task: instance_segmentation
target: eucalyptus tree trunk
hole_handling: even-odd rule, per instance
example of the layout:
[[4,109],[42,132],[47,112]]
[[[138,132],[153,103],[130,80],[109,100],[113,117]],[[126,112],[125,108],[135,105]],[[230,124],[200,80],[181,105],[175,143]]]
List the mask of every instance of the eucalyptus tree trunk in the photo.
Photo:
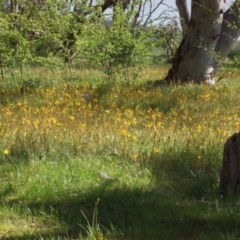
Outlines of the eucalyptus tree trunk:
[[[233,46],[236,42],[240,36],[240,1],[238,0],[234,2],[234,3],[224,14],[222,27],[218,42],[216,46],[215,51],[220,58],[222,57],[226,57],[230,51]],[[218,61],[216,61],[214,69],[216,73],[217,72],[218,66]]]
[[[172,67],[165,79],[167,83],[178,81],[182,83],[189,81],[193,81],[197,83],[205,82],[211,84],[215,84],[214,76],[219,68],[219,60],[222,61],[222,58],[226,57],[237,40],[240,36],[240,0],[236,0],[228,10],[223,13],[225,0],[221,1],[221,0],[206,1],[200,0],[192,0],[191,5],[192,11],[191,19],[189,16],[189,12],[187,7],[186,0],[176,0],[176,4],[179,12],[183,34],[183,39],[174,57]],[[221,30],[219,34],[220,27]]]
[[188,25],[188,29],[184,36],[183,40],[177,50],[172,63],[172,67],[169,71],[165,79],[167,83],[175,82],[179,82],[183,83],[186,82],[193,81],[197,83],[205,82],[211,84],[215,84],[214,75],[214,66],[215,64],[213,56],[213,52],[217,44],[218,39],[220,35],[223,18],[225,0],[192,0],[192,12],[190,21]]

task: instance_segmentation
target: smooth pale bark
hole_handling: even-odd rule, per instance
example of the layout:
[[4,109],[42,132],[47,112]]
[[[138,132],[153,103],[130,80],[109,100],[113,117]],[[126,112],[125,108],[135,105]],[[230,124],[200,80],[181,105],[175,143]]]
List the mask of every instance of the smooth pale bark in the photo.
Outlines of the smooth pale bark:
[[180,18],[181,28],[182,26],[182,30],[183,36],[187,31],[187,27],[189,23],[190,19],[190,15],[187,5],[187,1],[185,0],[176,0],[176,6],[177,6]]
[[[234,2],[234,3],[224,14],[223,18],[223,22],[221,32],[216,46],[215,51],[220,57],[226,57],[230,51],[233,46],[236,42],[240,36],[240,1],[238,0]],[[216,72],[218,67],[216,62],[215,68],[215,72]]]
[[193,81],[197,83],[205,82],[209,84],[215,84],[214,75],[214,61],[212,53],[215,48],[221,31],[221,27],[223,19],[224,6],[225,0],[193,0],[192,14],[191,19],[188,26],[188,30],[185,35],[173,59],[172,66],[168,74],[165,79],[166,83],[176,82],[185,83],[183,82]]

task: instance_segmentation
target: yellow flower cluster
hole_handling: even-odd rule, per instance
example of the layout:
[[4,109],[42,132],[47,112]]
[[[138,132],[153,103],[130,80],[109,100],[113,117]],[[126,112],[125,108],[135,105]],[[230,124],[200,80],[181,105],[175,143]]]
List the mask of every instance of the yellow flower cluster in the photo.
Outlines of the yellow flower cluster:
[[[70,154],[80,155],[87,154],[117,155],[121,159],[141,160],[161,154],[161,150],[164,146],[170,149],[176,146],[206,146],[210,143],[215,144],[221,144],[235,132],[240,131],[240,105],[235,103],[239,101],[239,95],[237,90],[224,84],[215,87],[197,86],[176,86],[159,88],[147,87],[144,83],[130,86],[115,85],[115,86],[106,85],[107,90],[100,86],[92,86],[87,83],[77,84],[73,82],[60,84],[46,88],[37,88],[22,96],[11,97],[16,90],[4,91],[5,103],[0,105],[0,144],[3,155],[16,154],[26,151],[29,155],[39,154],[50,149],[54,151],[64,151]],[[152,72],[148,70],[147,77]]]

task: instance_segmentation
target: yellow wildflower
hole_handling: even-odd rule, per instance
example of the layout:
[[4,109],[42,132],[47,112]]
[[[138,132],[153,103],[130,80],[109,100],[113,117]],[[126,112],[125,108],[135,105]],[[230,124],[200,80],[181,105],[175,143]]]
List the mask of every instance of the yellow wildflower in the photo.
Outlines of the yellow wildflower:
[[155,153],[159,153],[159,149],[158,148],[154,148],[153,151]]
[[3,154],[7,156],[8,154],[9,156],[9,150],[8,149],[4,149],[3,152]]

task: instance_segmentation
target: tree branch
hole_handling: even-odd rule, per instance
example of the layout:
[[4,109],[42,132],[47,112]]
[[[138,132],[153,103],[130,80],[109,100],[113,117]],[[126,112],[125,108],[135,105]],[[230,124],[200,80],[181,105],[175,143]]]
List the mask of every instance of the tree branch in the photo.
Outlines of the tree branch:
[[237,40],[240,36],[240,21],[239,17],[240,13],[240,0],[236,0],[232,6],[224,13],[223,18],[223,22],[221,31],[217,45],[215,49],[216,52],[220,54],[220,56],[225,57],[229,52],[233,45]]
[[153,8],[152,0],[150,0],[150,9],[147,17],[144,23],[143,22],[143,26],[146,26],[153,13],[156,11],[163,2],[165,0],[158,1],[160,2],[156,5],[157,6]]
[[102,10],[102,13],[110,7],[116,4],[114,3],[117,1],[111,0],[105,0],[103,5],[101,6]]
[[[138,9],[134,16],[134,19],[132,25],[134,27],[138,25],[138,19],[140,15],[140,13],[142,6],[143,0],[140,0],[138,7]],[[134,2],[133,2],[131,11],[135,10],[133,9],[135,6]]]
[[183,35],[186,33],[188,24],[189,24],[190,18],[190,14],[188,9],[186,0],[176,0],[176,6],[177,6],[180,18],[180,22],[181,24]]

